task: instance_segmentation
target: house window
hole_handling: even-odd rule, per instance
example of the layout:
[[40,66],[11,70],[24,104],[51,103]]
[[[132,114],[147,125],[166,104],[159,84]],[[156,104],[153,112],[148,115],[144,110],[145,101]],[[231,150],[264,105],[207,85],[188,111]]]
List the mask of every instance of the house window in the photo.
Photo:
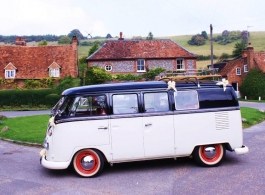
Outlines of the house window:
[[184,70],[185,69],[184,66],[184,60],[182,59],[177,59],[177,70]]
[[248,65],[246,65],[248,64],[244,65],[244,72],[248,72]]
[[111,71],[112,70],[112,66],[110,65],[106,65],[105,68],[106,71]]
[[137,62],[137,72],[145,72],[145,60],[143,59],[138,59]]
[[50,68],[49,71],[49,76],[52,77],[59,77],[60,75],[60,69],[58,68],[59,69],[54,69]]
[[15,78],[16,70],[5,70],[5,78]]
[[241,75],[241,68],[237,67],[236,70],[236,75]]

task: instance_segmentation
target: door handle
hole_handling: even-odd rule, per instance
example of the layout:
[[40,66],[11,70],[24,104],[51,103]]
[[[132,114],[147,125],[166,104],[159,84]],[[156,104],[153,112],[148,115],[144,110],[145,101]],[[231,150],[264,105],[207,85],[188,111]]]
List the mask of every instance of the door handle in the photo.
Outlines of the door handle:
[[147,123],[146,125],[145,123],[145,127],[153,125],[151,123]]
[[98,130],[107,130],[109,128],[107,127],[99,127]]

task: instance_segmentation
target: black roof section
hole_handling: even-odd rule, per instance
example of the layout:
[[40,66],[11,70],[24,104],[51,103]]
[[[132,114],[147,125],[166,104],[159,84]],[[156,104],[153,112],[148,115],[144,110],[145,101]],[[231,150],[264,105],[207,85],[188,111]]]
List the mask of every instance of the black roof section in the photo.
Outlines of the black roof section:
[[[146,81],[144,82],[133,82],[119,83],[105,84],[91,85],[79,87],[70,88],[66,90],[61,94],[64,95],[77,95],[89,93],[104,92],[113,92],[125,90],[129,91],[130,90],[138,90],[142,89],[155,90],[163,89],[167,90],[168,86],[167,82],[165,81]],[[193,81],[176,81],[176,86],[177,90],[180,89],[188,89],[209,88],[219,88],[223,86],[220,86],[216,85],[216,81],[205,80],[203,81],[199,81],[199,84]],[[231,86],[232,85],[228,85],[227,87]]]

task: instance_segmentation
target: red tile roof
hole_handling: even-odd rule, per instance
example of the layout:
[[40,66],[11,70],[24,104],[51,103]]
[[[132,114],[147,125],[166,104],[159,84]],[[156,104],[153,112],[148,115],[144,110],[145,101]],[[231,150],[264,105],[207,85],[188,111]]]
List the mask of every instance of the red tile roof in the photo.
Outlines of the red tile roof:
[[13,66],[17,69],[16,75],[15,79],[38,79],[47,77],[49,75],[48,68],[51,65],[55,62],[61,67],[60,73],[60,77],[64,77],[70,75],[73,77],[77,77],[77,50],[74,50],[70,44],[66,46],[6,46],[0,46],[0,78],[5,78],[5,73],[4,68],[11,62]]
[[245,62],[246,62],[246,59],[244,58],[238,58],[240,59],[233,60],[228,62],[222,69],[218,74],[220,74],[222,76],[227,76],[227,75],[235,66],[240,65]]
[[162,39],[160,40],[126,40],[108,41],[97,51],[92,55],[87,58],[87,60],[96,60],[119,59],[134,59],[145,58],[143,59],[152,58],[174,58],[178,57],[185,58],[196,58],[196,55],[186,50],[182,47],[176,43],[171,40],[167,39]]

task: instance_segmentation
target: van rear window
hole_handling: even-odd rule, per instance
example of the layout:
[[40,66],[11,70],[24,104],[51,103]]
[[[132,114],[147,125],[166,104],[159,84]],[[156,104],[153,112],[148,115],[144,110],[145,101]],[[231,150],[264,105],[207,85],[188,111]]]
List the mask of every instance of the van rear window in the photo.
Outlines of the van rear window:
[[175,107],[176,110],[195,109],[198,109],[199,107],[198,96],[197,91],[193,90],[190,91],[178,91],[174,93]]

